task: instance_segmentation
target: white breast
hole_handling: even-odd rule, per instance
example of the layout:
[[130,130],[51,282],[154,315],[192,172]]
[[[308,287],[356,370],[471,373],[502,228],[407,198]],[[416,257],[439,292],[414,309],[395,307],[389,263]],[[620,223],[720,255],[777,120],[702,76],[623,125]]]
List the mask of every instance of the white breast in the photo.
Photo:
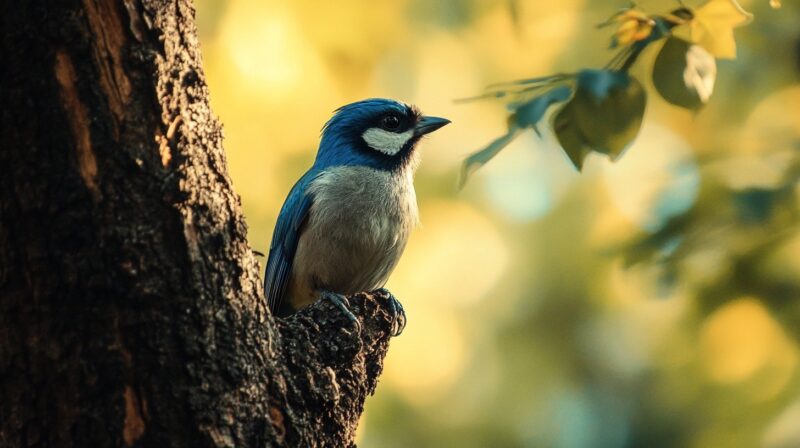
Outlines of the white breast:
[[373,290],[383,286],[404,250],[410,232],[418,221],[418,212],[413,184],[413,168],[394,173],[365,167],[336,167],[326,171],[313,181],[309,188],[313,200],[306,225],[300,239],[294,261],[292,288],[289,297],[296,309],[316,299],[315,289],[323,289],[344,294]]

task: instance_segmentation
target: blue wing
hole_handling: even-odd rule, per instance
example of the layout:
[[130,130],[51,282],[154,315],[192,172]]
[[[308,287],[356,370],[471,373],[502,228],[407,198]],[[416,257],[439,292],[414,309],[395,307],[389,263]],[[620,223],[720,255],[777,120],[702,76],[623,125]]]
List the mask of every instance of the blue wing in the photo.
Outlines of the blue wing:
[[264,288],[270,310],[275,314],[283,302],[291,277],[292,267],[298,242],[313,199],[307,193],[308,186],[320,172],[313,169],[307,172],[299,179],[290,192],[282,207],[275,227],[268,257],[264,283]]

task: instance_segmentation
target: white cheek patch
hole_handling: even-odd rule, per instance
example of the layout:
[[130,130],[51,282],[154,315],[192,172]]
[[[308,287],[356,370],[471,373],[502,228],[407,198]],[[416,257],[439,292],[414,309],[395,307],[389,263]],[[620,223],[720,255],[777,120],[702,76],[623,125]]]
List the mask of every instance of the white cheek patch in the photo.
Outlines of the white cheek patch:
[[413,136],[413,128],[401,133],[395,133],[378,128],[370,128],[361,135],[364,141],[372,148],[387,155],[396,155]]

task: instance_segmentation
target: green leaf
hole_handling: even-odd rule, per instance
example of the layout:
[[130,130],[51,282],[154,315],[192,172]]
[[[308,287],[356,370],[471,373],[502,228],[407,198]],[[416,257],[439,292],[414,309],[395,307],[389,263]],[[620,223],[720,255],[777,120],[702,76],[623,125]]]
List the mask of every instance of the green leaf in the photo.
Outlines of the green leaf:
[[579,127],[574,115],[575,107],[573,102],[569,102],[556,114],[553,126],[557,138],[569,159],[578,170],[582,170],[584,158],[592,151],[585,144],[585,139],[580,133]]
[[674,105],[692,110],[697,110],[707,103],[713,91],[717,72],[715,58],[703,48],[678,38],[670,37],[664,44],[655,61],[653,71],[653,82],[657,91],[665,100]]
[[557,114],[554,124],[557,138],[574,165],[580,170],[583,164],[583,160],[590,151],[600,152],[616,159],[637,135],[641,125],[646,102],[645,91],[637,80],[623,72],[611,70],[584,70],[577,74],[577,83],[575,95]]
[[521,129],[515,126],[511,125],[507,133],[491,142],[488,146],[474,153],[467,157],[462,165],[462,169],[459,179],[459,189],[465,185],[469,176],[479,168],[485,164],[495,156],[517,136]]
[[535,127],[544,115],[546,111],[553,103],[566,101],[572,94],[572,89],[567,86],[558,86],[539,96],[529,101],[515,105],[515,111],[510,120],[519,127]]
[[539,131],[536,126],[553,103],[566,101],[571,95],[573,90],[569,87],[562,85],[551,89],[543,94],[524,102],[512,103],[509,107],[514,111],[508,119],[508,132],[495,140],[483,149],[472,154],[464,161],[459,181],[459,188],[463,187],[471,174],[490,160],[501,150],[510,143],[517,134],[526,128],[531,127],[539,135]]
[[772,216],[776,206],[779,202],[781,191],[769,189],[752,187],[734,193],[733,198],[734,205],[737,207],[739,217],[742,222],[748,224],[763,224]]
[[637,80],[622,72],[602,70],[585,70],[579,74],[577,91],[573,100],[575,104],[575,115],[581,134],[585,137],[587,145],[595,151],[609,155],[614,159],[631,143],[638,133],[644,113],[646,101],[645,91]]

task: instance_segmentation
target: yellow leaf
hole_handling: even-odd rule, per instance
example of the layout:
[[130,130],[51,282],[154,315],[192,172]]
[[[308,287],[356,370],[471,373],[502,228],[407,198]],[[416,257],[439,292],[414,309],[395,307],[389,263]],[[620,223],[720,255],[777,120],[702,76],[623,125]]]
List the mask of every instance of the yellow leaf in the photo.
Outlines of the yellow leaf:
[[612,46],[612,47],[623,46],[646,38],[650,35],[655,24],[654,20],[642,12],[634,10],[627,10],[611,19],[619,23]]
[[732,59],[736,58],[736,46],[733,32],[733,28],[747,23],[752,19],[752,15],[743,9],[736,0],[709,0],[694,11],[694,18],[686,24],[675,29],[674,34],[702,46],[717,58]]

